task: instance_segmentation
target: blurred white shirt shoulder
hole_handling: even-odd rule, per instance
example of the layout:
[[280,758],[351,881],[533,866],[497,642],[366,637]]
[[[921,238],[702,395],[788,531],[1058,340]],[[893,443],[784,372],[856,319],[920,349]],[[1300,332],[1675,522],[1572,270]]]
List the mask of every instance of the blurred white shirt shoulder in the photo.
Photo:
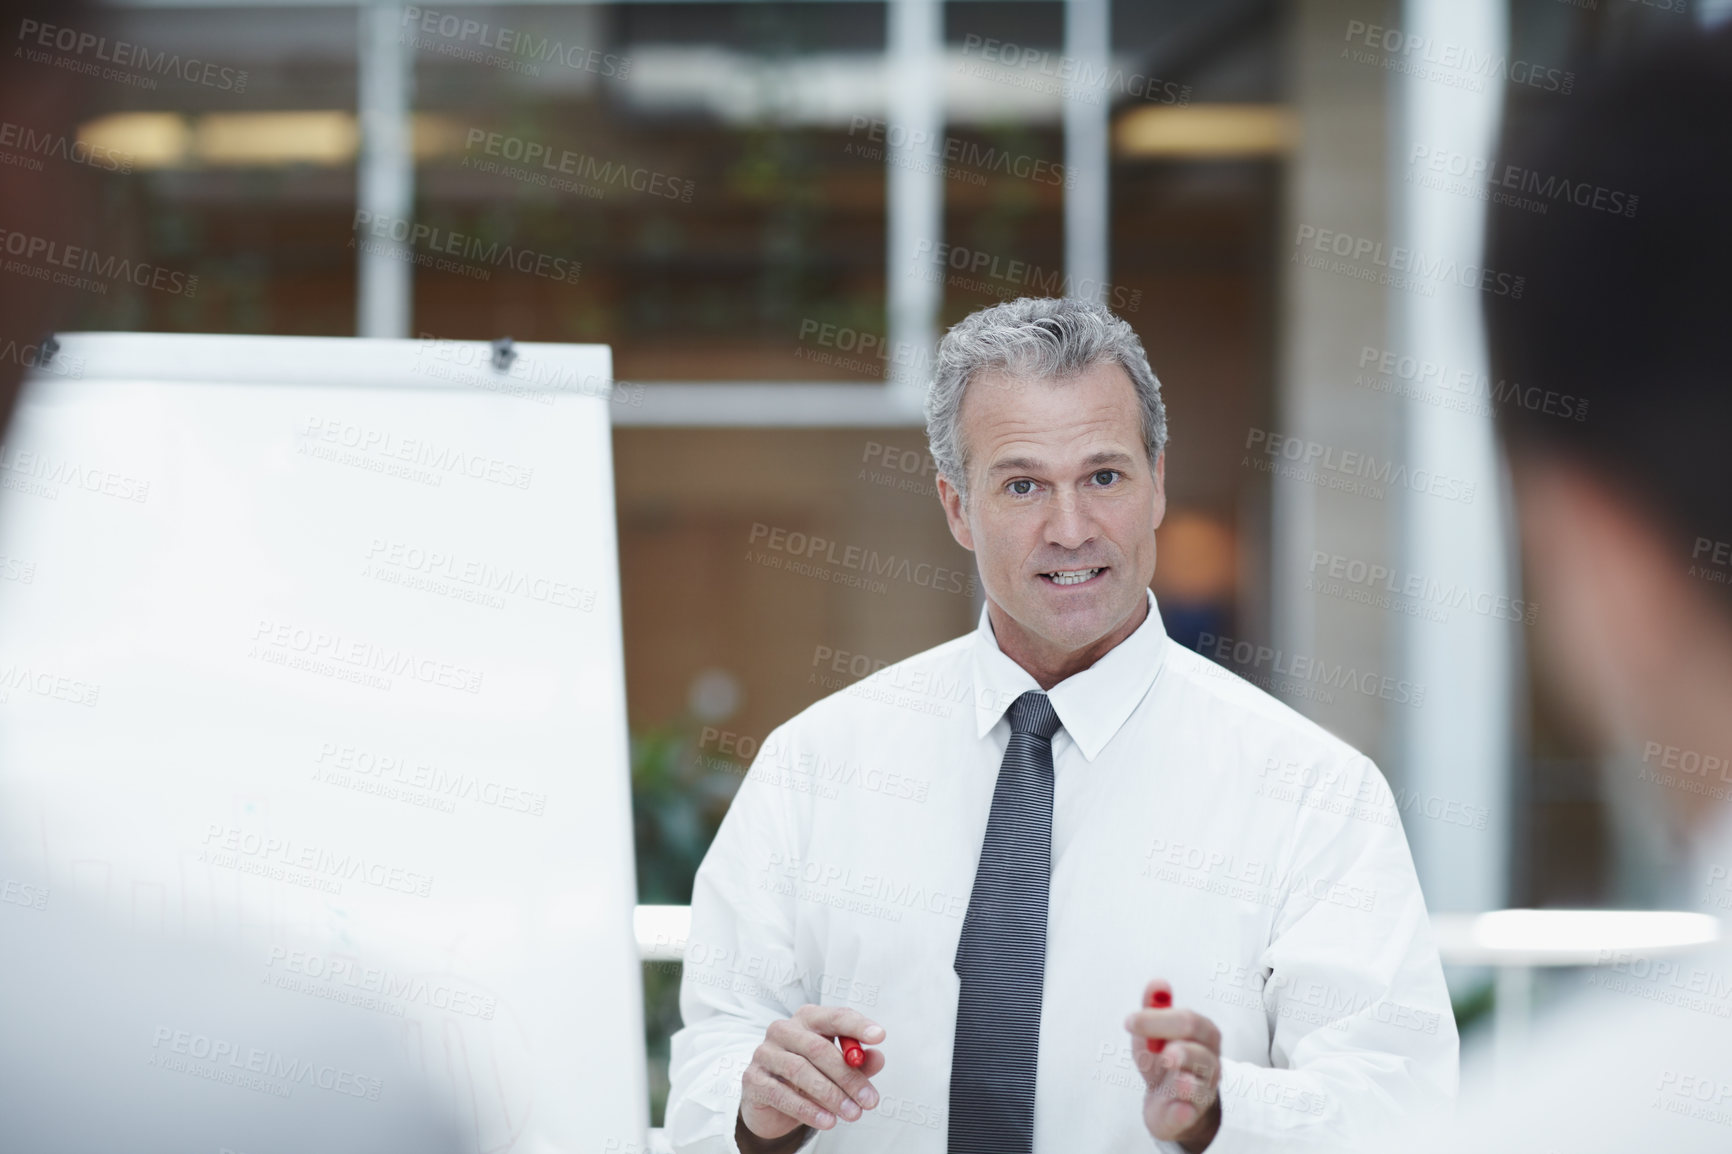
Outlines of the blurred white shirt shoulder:
[[[1723,919],[1720,941],[1686,953],[1658,954],[1618,951],[1585,975],[1586,989],[1538,1019],[1528,1043],[1507,1060],[1464,1063],[1459,1110],[1424,1149],[1434,1151],[1472,1149],[1483,1154],[1619,1154],[1642,1149],[1670,1154],[1724,1154],[1732,1149],[1732,949],[1722,908],[1732,895],[1732,821],[1723,821],[1696,853],[1685,896]],[[1404,1139],[1389,1149],[1409,1148]]]

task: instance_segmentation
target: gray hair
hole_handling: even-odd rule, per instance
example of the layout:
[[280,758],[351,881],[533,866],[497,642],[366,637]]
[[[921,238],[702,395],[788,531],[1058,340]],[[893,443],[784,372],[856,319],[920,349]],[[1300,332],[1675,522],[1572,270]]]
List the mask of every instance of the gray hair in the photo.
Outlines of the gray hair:
[[1101,304],[1081,299],[1021,298],[976,311],[951,328],[939,344],[933,379],[925,404],[929,448],[939,472],[967,499],[966,476],[967,453],[960,436],[959,417],[964,393],[970,381],[983,372],[998,371],[1018,380],[1046,380],[1070,378],[1100,362],[1116,362],[1131,379],[1141,410],[1143,435],[1151,469],[1164,450],[1167,437],[1166,415],[1159,382],[1149,364],[1142,343],[1130,325]]

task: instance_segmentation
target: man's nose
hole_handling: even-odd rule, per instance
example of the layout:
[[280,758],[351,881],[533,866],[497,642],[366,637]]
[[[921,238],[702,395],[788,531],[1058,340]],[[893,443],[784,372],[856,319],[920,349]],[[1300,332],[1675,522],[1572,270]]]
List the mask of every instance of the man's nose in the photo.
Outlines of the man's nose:
[[1052,545],[1071,550],[1079,548],[1095,537],[1095,525],[1090,504],[1084,497],[1074,492],[1062,492],[1055,495],[1049,506],[1045,529],[1048,541]]

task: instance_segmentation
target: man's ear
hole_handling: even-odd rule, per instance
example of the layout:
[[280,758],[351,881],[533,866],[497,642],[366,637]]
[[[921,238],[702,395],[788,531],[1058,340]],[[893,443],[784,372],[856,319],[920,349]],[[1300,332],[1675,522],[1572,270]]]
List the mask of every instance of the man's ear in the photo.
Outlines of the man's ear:
[[940,474],[937,479],[937,494],[945,513],[948,526],[955,540],[964,548],[972,552],[974,548],[962,495],[946,476]]
[[1153,480],[1155,493],[1152,528],[1158,529],[1163,522],[1167,507],[1164,483],[1164,473],[1165,455],[1164,450],[1155,461],[1153,472]]

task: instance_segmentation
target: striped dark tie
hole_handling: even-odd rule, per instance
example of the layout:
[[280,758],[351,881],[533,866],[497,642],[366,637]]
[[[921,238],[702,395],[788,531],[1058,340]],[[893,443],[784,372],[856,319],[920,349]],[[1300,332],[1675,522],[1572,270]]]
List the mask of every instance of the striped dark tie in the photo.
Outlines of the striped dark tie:
[[1051,739],[1061,724],[1047,695],[1032,691],[1022,694],[1007,711],[1012,731],[998,776],[978,868],[954,964],[961,981],[950,1090],[949,1153],[954,1154],[1031,1154],[1051,870],[1051,833],[1054,781]]

